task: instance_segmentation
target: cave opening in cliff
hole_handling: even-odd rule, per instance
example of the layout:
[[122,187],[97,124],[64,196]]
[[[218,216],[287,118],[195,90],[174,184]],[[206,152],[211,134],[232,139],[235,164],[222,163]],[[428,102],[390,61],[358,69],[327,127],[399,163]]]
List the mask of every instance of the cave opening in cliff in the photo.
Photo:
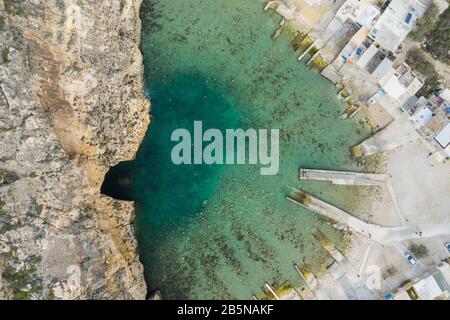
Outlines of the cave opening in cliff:
[[137,200],[133,196],[133,195],[130,191],[131,182],[131,178],[129,175],[130,169],[130,162],[126,161],[127,162],[122,162],[110,170],[105,177],[104,181],[101,187],[101,193],[108,196],[118,200],[129,201],[133,201]]
[[[135,228],[139,245],[139,253],[145,269],[145,276],[149,289],[160,288],[165,298],[241,298],[246,299],[263,294],[262,286],[269,281],[281,282],[287,280],[301,288],[302,282],[291,263],[303,260],[314,270],[320,269],[327,256],[314,241],[310,229],[318,226],[341,250],[346,245],[339,232],[317,219],[310,213],[287,202],[285,196],[291,187],[302,187],[344,208],[348,207],[354,190],[339,188],[328,189],[322,184],[298,182],[298,167],[356,169],[356,164],[348,157],[348,148],[368,134],[368,128],[356,118],[346,121],[336,121],[337,114],[343,111],[343,106],[336,98],[336,89],[318,74],[299,63],[291,45],[290,33],[284,31],[275,42],[270,37],[280,22],[276,14],[263,11],[265,0],[209,0],[207,6],[203,0],[144,0],[141,11],[142,25],[142,49],[145,67],[145,87],[152,104],[152,123],[134,161],[122,163],[110,170],[102,187],[102,192],[113,197],[136,202]],[[276,176],[260,176],[259,167],[242,165],[226,166],[175,166],[170,159],[173,144],[170,137],[174,128],[190,128],[195,120],[201,120],[208,128],[280,128],[280,170]]]

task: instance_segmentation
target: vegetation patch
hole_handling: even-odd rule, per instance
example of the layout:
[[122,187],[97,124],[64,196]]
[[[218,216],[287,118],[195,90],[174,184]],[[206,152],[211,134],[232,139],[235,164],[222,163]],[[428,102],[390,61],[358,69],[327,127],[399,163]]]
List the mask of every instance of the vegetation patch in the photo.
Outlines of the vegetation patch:
[[441,78],[435,69],[433,64],[428,60],[426,56],[421,50],[417,49],[413,49],[408,52],[407,63],[424,76],[426,77],[424,85],[417,94],[419,96],[427,96],[441,89]]
[[9,61],[9,49],[7,48],[3,48],[1,53],[2,55],[2,60],[4,64],[8,63]]
[[328,63],[319,55],[318,55],[315,57],[314,58],[311,62],[311,68],[312,68],[319,71],[320,72],[325,69],[328,65]]
[[307,37],[305,37],[299,44],[294,46],[295,51],[296,49],[297,54],[302,54],[313,44],[313,40]]
[[0,16],[0,31],[3,31],[5,27],[5,18],[2,16]]
[[7,170],[1,169],[0,170],[0,185],[7,185],[12,183],[18,180],[19,179],[18,175],[14,173]]
[[13,294],[14,299],[20,300],[24,300],[29,299],[32,294],[37,290],[33,285],[32,279],[32,275],[33,269],[29,270],[24,269],[22,270],[16,271],[16,269],[8,265],[3,272],[2,276],[7,282]]
[[424,258],[424,257],[428,256],[429,251],[428,250],[423,244],[411,244],[408,249],[409,249],[414,256],[418,259]]
[[293,39],[291,44],[293,48],[296,52],[301,49],[302,45],[302,43],[305,39],[307,34],[306,33],[298,32],[295,38]]
[[434,58],[439,60],[445,63],[450,64],[450,6],[441,14],[431,30],[426,34],[426,39],[424,44],[426,49]]
[[433,30],[435,26],[435,22],[437,21],[439,10],[438,6],[434,3],[432,3],[425,13],[423,17],[418,20],[414,29],[409,35],[414,41],[421,42],[425,40],[427,34],[430,34]]
[[394,266],[390,266],[392,267],[387,268],[383,274],[383,278],[386,279],[387,279],[394,276],[398,271]]
[[5,10],[8,14],[15,15],[22,15],[23,13],[23,0],[3,0],[5,8]]
[[18,223],[8,222],[4,223],[4,224],[0,229],[0,230],[2,233],[10,231],[13,231],[17,229],[22,227],[23,225],[21,221],[16,222]]

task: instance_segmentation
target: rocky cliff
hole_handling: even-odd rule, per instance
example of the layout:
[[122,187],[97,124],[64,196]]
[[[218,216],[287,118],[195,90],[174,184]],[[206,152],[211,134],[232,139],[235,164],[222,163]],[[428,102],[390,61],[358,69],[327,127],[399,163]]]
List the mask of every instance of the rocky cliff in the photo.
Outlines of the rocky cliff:
[[143,95],[143,63],[139,49],[140,35],[139,11],[141,0],[0,0],[0,288],[0,298],[33,299],[144,299],[146,292],[142,267],[139,261],[132,223],[134,216],[133,203],[115,201],[99,194],[100,186],[109,167],[121,161],[133,158],[149,124],[148,103]]

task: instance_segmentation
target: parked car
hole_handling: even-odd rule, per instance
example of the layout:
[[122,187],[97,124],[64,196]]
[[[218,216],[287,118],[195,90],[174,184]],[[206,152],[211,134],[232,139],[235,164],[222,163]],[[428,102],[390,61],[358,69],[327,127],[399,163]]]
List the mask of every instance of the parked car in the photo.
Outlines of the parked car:
[[410,252],[406,252],[404,256],[407,261],[412,265],[414,265],[412,266],[416,265],[416,261]]
[[446,248],[449,253],[450,253],[450,242],[446,242],[445,245]]

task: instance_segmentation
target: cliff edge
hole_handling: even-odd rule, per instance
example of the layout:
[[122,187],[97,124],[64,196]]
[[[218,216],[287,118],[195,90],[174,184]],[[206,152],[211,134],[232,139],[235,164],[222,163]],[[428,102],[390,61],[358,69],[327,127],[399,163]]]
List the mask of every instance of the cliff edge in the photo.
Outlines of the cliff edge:
[[144,299],[146,294],[142,265],[139,261],[133,227],[134,207],[132,203],[113,200],[100,194],[101,184],[108,169],[119,162],[133,158],[149,125],[149,104],[143,94],[143,61],[139,50],[141,26],[139,16],[141,0],[90,1],[86,0],[2,0],[0,4],[0,273],[0,299]]

